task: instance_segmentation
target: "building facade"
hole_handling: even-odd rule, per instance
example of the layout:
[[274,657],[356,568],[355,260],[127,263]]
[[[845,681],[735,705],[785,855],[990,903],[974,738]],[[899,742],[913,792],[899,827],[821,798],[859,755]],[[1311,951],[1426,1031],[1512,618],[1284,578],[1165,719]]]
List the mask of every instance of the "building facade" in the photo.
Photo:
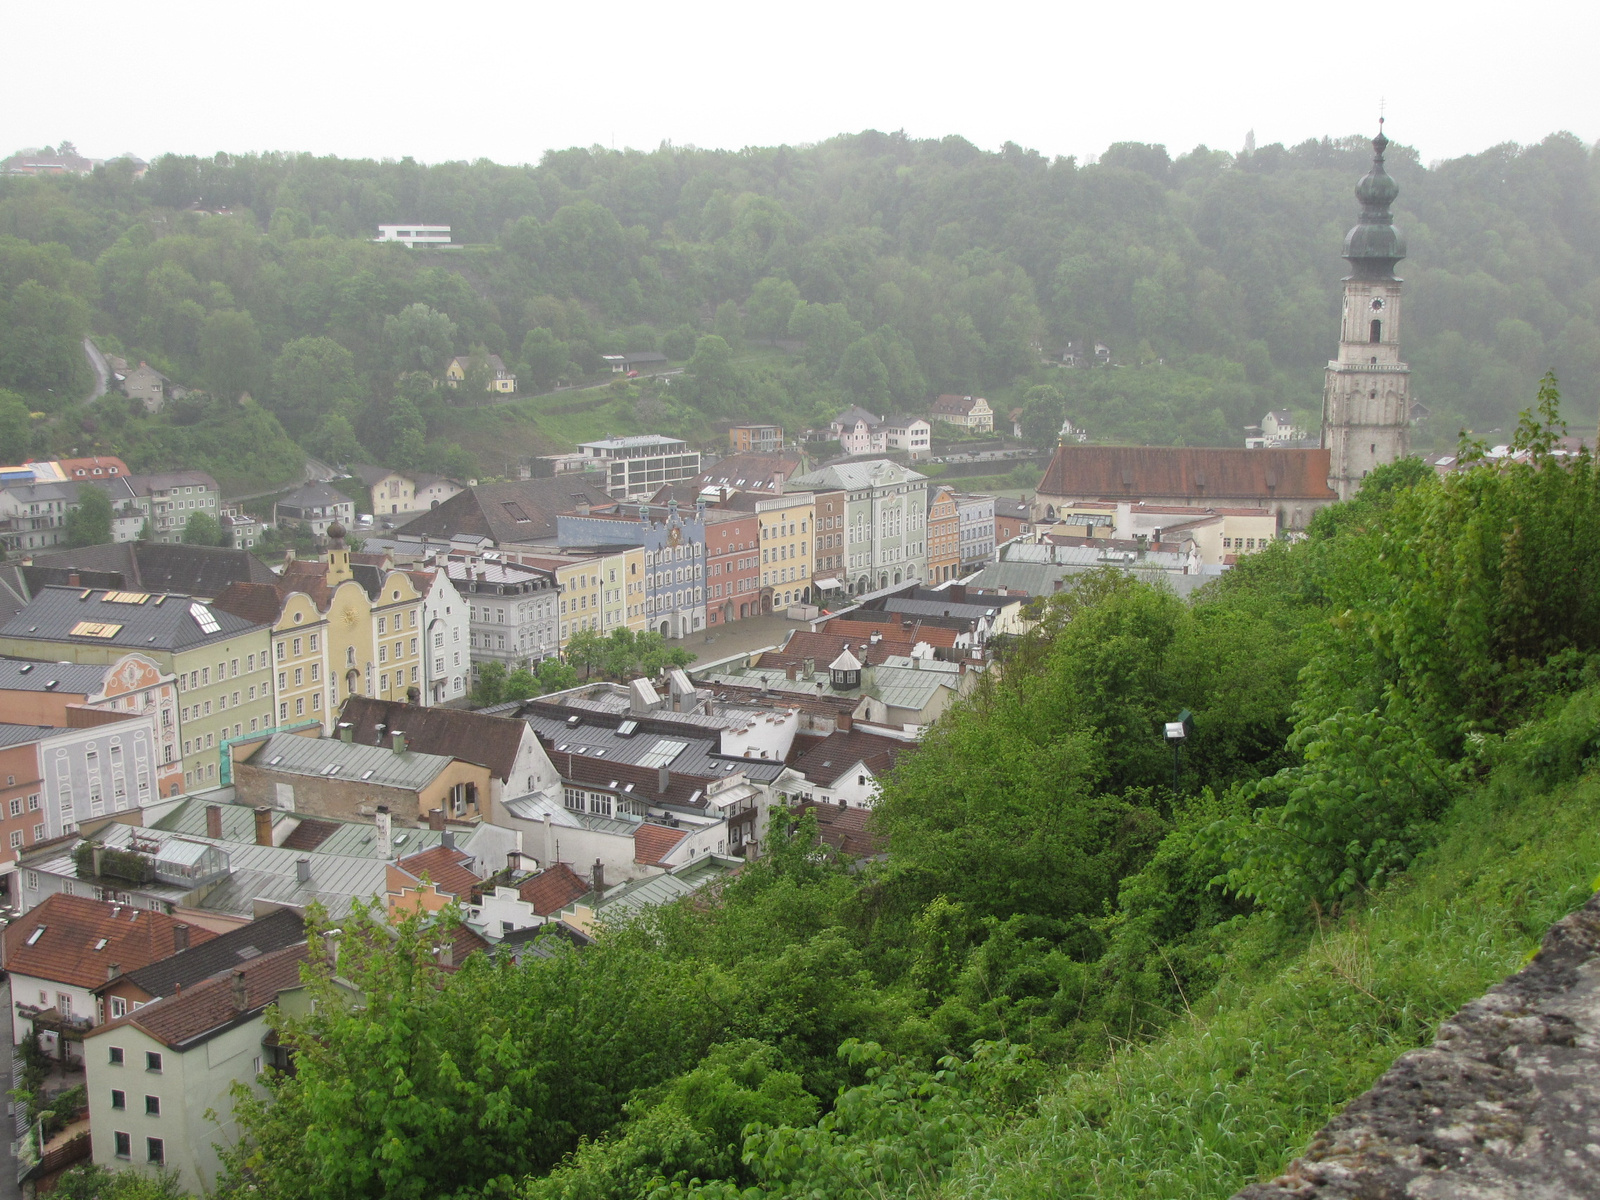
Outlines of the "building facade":
[[[468,619],[468,649],[471,662],[499,661],[510,670],[523,661],[535,663],[557,652],[560,644],[559,627],[560,588],[554,570],[517,563],[494,551],[480,554],[452,555],[447,562],[450,581],[465,607]],[[441,647],[433,647],[436,658]]]
[[723,625],[760,614],[760,523],[755,513],[730,513],[708,509],[706,567],[707,622],[710,626]]
[[784,431],[782,426],[769,424],[740,424],[729,428],[729,448],[733,453],[751,453],[776,454],[782,450],[784,442]]
[[579,449],[597,468],[605,470],[606,492],[616,499],[633,499],[648,498],[664,485],[690,479],[700,474],[700,452],[689,450],[685,441],[660,435],[636,435],[581,444]]
[[858,594],[927,577],[926,515],[926,476],[884,459],[861,463],[839,463],[791,479],[788,486],[793,490],[845,492],[846,574],[849,593]]
[[927,524],[928,564],[928,580],[936,584],[957,577],[961,563],[961,531],[956,493],[952,487],[940,485],[933,489],[929,505]]
[[685,515],[675,500],[664,506],[639,505],[636,512],[633,506],[614,506],[608,511],[582,511],[562,514],[557,518],[558,538],[563,546],[597,547],[607,545],[640,547],[641,592],[635,593],[635,602],[642,595],[644,627],[671,639],[681,639],[705,628],[706,509],[698,504]]
[[1353,271],[1345,280],[1339,353],[1326,367],[1322,446],[1330,453],[1329,486],[1343,500],[1353,496],[1366,476],[1377,467],[1396,461],[1407,454],[1410,417],[1409,367],[1400,357],[1401,282],[1394,274],[1395,265],[1406,255],[1405,240],[1393,224],[1391,209],[1399,187],[1384,169],[1384,154],[1388,141],[1381,131],[1373,141],[1373,169],[1357,184],[1356,195],[1362,206],[1360,221],[1345,238],[1344,254]]
[[757,507],[761,553],[761,603],[763,612],[786,609],[789,605],[810,603],[813,596],[815,502],[811,493],[795,492],[780,497],[758,500]]
[[190,517],[199,511],[220,523],[221,509],[220,489],[214,478],[201,471],[179,471],[156,474],[134,475],[127,479],[148,519],[150,540],[168,543],[181,542]]
[[926,418],[908,414],[886,416],[882,426],[885,451],[905,452],[913,462],[922,461],[931,455],[931,424]]
[[979,495],[958,495],[957,500],[959,523],[959,544],[963,573],[979,568],[994,557],[995,536],[994,497]]
[[960,427],[970,432],[992,433],[994,428],[994,412],[985,399],[978,397],[946,394],[938,397],[932,405],[931,416],[935,420]]

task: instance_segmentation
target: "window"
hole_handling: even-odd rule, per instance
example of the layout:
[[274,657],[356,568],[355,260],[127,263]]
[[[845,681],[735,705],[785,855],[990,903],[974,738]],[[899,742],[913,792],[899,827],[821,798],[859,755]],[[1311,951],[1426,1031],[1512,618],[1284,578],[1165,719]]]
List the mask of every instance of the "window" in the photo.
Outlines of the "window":
[[113,1046],[109,1048],[109,1057],[108,1061],[110,1065],[124,1065],[125,1060],[124,1049],[121,1047]]
[[146,1066],[146,1070],[153,1073],[162,1073],[162,1054],[158,1052],[153,1052],[147,1051],[145,1055]]
[[146,1141],[147,1147],[147,1162],[154,1165],[163,1166],[165,1161],[164,1156],[164,1143],[162,1138],[148,1137]]
[[33,793],[28,796],[28,811],[33,812],[39,810],[40,797],[40,793]]
[[378,628],[377,632],[381,635],[387,632],[387,618],[379,616],[378,621]]
[[116,1089],[111,1090],[111,1106],[113,1110],[126,1110],[126,1096],[124,1091]]
[[17,830],[10,833],[10,846],[13,851],[17,850],[22,847],[24,839],[24,834],[22,830]]
[[286,656],[286,643],[281,641],[276,644],[276,656],[279,661],[283,661]]
[[21,815],[22,807],[22,800],[20,796],[9,800],[9,812],[12,817],[16,817]]
[[147,1094],[145,1097],[145,1112],[147,1116],[159,1116],[161,1112],[161,1108],[160,1097]]
[[127,1011],[127,1002],[124,997],[111,997],[111,1014],[114,1019],[126,1015]]
[[116,1159],[131,1160],[131,1137],[128,1132],[116,1131],[114,1135],[114,1151]]
[[313,653],[317,652],[319,648],[319,635],[313,633],[309,638],[309,651]]

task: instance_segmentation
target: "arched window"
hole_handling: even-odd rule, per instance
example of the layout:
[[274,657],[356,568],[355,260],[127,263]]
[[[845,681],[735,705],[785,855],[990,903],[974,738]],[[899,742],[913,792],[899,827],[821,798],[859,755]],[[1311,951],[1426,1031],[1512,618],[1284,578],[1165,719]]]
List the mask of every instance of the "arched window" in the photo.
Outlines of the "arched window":
[[1373,319],[1370,325],[1370,335],[1369,340],[1371,344],[1378,344],[1381,340],[1381,332],[1382,324],[1381,320]]

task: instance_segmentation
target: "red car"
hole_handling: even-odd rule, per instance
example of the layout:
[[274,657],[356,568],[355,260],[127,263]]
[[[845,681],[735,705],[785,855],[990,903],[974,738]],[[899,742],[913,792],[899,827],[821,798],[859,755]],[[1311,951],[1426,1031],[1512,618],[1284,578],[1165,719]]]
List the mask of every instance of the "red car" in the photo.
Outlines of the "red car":
[[631,379],[639,377],[640,372],[637,370],[631,370],[626,373],[626,378]]

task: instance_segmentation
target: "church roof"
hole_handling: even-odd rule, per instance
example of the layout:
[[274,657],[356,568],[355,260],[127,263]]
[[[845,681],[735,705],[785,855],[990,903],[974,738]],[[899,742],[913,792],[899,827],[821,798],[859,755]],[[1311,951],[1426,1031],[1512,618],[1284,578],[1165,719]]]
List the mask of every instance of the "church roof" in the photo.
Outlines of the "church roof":
[[1357,185],[1355,193],[1362,206],[1360,221],[1346,234],[1344,255],[1352,264],[1358,276],[1366,278],[1392,278],[1395,263],[1406,256],[1405,239],[1394,225],[1390,209],[1399,192],[1398,184],[1385,172],[1384,153],[1390,143],[1381,130],[1373,142],[1373,166]]
[[1042,497],[1095,498],[1109,500],[1181,497],[1194,502],[1301,500],[1330,501],[1338,497],[1328,486],[1330,454],[1324,449],[1232,449],[1069,445],[1058,447],[1036,492]]

